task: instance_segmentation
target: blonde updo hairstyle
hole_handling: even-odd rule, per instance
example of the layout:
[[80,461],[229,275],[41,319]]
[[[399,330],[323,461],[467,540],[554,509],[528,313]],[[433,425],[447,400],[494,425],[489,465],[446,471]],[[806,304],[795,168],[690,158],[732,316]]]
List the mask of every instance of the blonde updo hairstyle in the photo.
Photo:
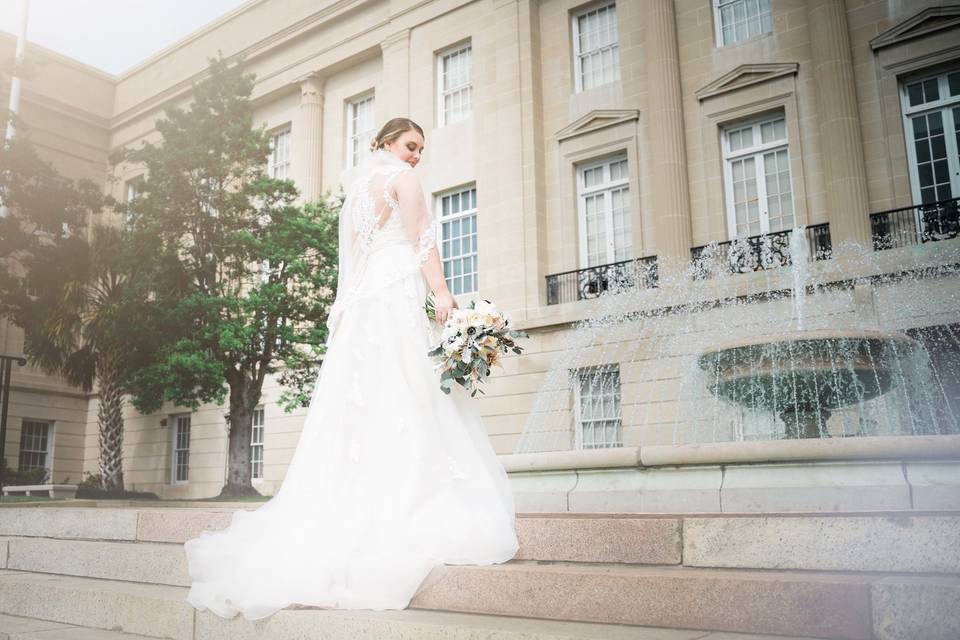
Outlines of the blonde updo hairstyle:
[[393,118],[384,124],[370,144],[370,150],[373,151],[384,148],[387,143],[391,143],[395,141],[404,133],[408,131],[414,130],[424,137],[423,129],[415,122],[407,118]]

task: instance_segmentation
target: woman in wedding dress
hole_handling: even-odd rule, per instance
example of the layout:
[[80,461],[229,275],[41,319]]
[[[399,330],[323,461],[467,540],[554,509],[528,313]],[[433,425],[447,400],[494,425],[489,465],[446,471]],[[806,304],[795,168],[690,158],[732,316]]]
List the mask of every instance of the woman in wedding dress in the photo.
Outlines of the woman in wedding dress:
[[273,498],[258,509],[236,511],[227,530],[205,532],[184,544],[192,584],[186,601],[228,619],[239,613],[253,621],[293,604],[340,609],[404,609],[430,572],[432,582],[446,564],[494,564],[510,560],[518,549],[513,498],[504,469],[496,457],[478,413],[467,393],[458,385],[446,396],[428,354],[438,333],[423,311],[428,289],[435,294],[438,325],[446,320],[456,304],[446,285],[436,245],[436,227],[413,168],[419,162],[424,142],[422,128],[406,118],[389,120],[374,140],[371,154],[358,171],[340,212],[338,292],[329,317],[327,350],[296,449],[283,482]]

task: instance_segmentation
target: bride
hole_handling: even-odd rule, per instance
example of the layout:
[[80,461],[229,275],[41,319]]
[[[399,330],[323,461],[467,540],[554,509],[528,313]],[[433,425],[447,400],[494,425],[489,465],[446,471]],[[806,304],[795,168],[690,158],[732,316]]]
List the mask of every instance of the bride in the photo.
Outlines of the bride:
[[227,530],[205,532],[184,544],[192,584],[186,601],[228,619],[239,613],[253,621],[293,604],[340,609],[403,609],[433,569],[435,578],[446,564],[493,564],[511,560],[518,548],[513,499],[505,471],[494,454],[478,413],[466,392],[457,385],[449,396],[443,393],[428,354],[436,330],[423,312],[428,287],[435,294],[438,323],[444,322],[457,305],[445,282],[435,241],[436,227],[414,171],[425,145],[422,128],[407,118],[387,121],[371,145],[372,153],[356,175],[340,213],[338,291],[328,319],[328,347],[296,449],[283,482],[273,498],[258,509],[236,511]]

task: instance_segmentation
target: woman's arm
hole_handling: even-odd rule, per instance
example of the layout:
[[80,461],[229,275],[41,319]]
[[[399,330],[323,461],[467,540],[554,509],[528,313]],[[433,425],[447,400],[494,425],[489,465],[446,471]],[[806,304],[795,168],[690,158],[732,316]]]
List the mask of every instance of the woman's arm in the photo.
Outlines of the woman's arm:
[[437,321],[442,324],[449,317],[450,311],[458,306],[446,283],[438,250],[433,234],[434,230],[430,222],[430,216],[418,178],[412,171],[403,171],[394,182],[397,196],[400,207],[401,219],[412,242],[423,250],[429,245],[421,264],[421,269],[428,284],[435,297],[435,305]]

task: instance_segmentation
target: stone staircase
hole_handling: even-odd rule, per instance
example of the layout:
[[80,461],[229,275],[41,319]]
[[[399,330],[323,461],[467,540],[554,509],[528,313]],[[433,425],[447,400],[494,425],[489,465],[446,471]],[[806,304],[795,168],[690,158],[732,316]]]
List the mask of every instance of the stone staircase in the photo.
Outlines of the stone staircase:
[[417,594],[405,611],[331,611],[294,606],[262,621],[223,620],[208,612],[197,612],[184,600],[190,582],[181,543],[202,531],[227,527],[233,510],[251,505],[221,507],[144,504],[117,505],[102,503],[85,507],[0,507],[0,640],[162,638],[181,640],[331,638],[478,638],[502,640],[584,639],[721,640],[778,636],[858,640],[957,640],[960,636],[960,511],[811,514],[654,514],[529,514],[518,517],[519,554],[508,564],[485,567],[449,566]]

